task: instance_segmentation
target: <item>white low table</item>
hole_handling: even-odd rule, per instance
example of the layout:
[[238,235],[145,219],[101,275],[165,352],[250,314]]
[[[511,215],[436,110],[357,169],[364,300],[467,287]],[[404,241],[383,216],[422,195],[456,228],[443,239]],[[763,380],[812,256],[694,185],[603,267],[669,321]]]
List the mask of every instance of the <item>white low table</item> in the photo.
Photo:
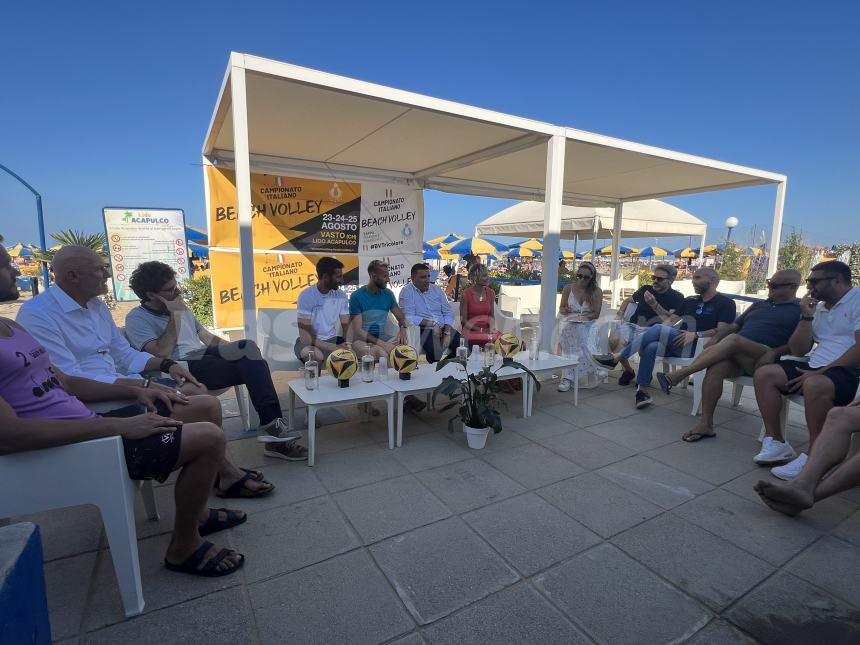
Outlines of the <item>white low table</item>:
[[[578,357],[565,357],[547,353],[541,351],[541,358],[534,361],[530,359],[526,351],[517,356],[518,361],[534,373],[537,374],[548,372],[553,372],[574,366],[575,374],[573,381],[574,395],[574,406],[578,406],[579,374],[579,361]],[[534,385],[529,379],[529,388],[527,408],[527,416],[531,416],[535,389]]]
[[337,382],[333,377],[326,375],[320,376],[318,389],[308,390],[305,386],[304,378],[289,381],[290,404],[289,419],[291,429],[295,428],[294,414],[296,396],[307,405],[308,425],[308,465],[313,466],[315,462],[315,436],[316,426],[315,419],[317,410],[376,401],[385,400],[387,406],[389,449],[394,449],[393,390],[384,383],[377,381],[370,383],[362,382],[358,374],[350,380],[350,386],[345,388],[338,387]]

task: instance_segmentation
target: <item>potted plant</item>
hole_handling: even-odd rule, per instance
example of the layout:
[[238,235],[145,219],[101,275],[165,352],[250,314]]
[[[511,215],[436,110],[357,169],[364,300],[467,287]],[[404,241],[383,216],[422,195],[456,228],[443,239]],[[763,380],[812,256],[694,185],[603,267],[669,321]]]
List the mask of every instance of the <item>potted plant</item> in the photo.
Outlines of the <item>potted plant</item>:
[[436,409],[436,400],[439,395],[447,396],[449,401],[439,408],[440,413],[458,406],[458,413],[448,421],[448,432],[453,432],[455,420],[461,419],[470,449],[480,449],[484,447],[490,428],[497,434],[503,429],[499,407],[507,404],[498,396],[500,381],[496,372],[503,367],[510,366],[524,370],[533,381],[538,391],[540,384],[533,373],[525,366],[509,358],[505,358],[502,364],[496,369],[484,366],[480,371],[469,373],[467,359],[451,357],[439,361],[436,367],[437,371],[452,363],[463,367],[463,377],[447,376],[435,389],[432,396],[432,407]]

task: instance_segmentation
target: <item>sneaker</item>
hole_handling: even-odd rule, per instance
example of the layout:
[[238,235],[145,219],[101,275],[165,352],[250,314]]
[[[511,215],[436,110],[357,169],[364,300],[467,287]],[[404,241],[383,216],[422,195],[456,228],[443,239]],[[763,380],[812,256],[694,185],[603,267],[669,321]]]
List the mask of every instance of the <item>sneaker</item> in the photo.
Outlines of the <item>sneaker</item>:
[[618,383],[621,386],[626,386],[630,384],[635,377],[635,371],[629,370],[625,370],[619,378]]
[[764,438],[761,450],[753,459],[756,464],[763,465],[779,464],[793,459],[796,455],[795,451],[787,444],[768,436]]
[[257,441],[263,443],[276,442],[293,441],[302,437],[304,432],[298,431],[290,431],[286,420],[282,418],[278,418],[264,426],[259,427],[258,432]]
[[807,454],[802,452],[799,456],[790,462],[782,466],[776,467],[771,469],[771,474],[782,480],[791,480],[798,476],[807,461]]
[[267,443],[264,448],[264,456],[272,457],[290,461],[306,461],[308,458],[308,450],[304,447],[300,445],[295,441],[283,442]]
[[563,378],[557,387],[558,392],[568,392],[572,385],[570,380]]
[[612,369],[619,363],[612,354],[603,354],[597,355],[593,355],[593,359],[597,362],[606,367]]
[[637,390],[635,396],[635,408],[640,409],[650,406],[653,402],[650,396],[645,391],[641,390]]

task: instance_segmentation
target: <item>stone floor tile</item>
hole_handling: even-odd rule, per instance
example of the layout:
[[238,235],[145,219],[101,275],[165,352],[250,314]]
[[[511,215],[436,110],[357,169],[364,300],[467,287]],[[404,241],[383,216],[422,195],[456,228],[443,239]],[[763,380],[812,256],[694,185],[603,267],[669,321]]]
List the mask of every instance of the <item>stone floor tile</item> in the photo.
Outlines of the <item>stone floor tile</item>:
[[[146,614],[201,596],[241,584],[241,573],[215,578],[206,578],[173,572],[166,569],[163,563],[170,536],[162,535],[138,541],[138,549]],[[92,597],[87,606],[84,618],[84,627],[88,631],[119,622],[125,619],[113,564],[109,551],[101,551],[96,566]],[[212,536],[210,541],[222,547],[234,548],[227,531]]]
[[426,645],[426,640],[417,632],[412,632],[406,636],[390,642],[388,645]]
[[[762,420],[759,414],[745,414],[722,422],[715,420],[718,426],[757,440],[762,427]],[[796,443],[802,443],[808,440],[808,434],[805,426],[797,425],[789,425],[789,440],[793,445]]]
[[404,437],[403,444],[394,451],[394,457],[411,472],[416,472],[472,458],[471,452],[457,445],[439,432],[431,433],[408,439]]
[[843,492],[837,495],[837,497],[843,498],[856,504],[860,507],[860,487],[856,487],[854,488]]
[[415,476],[457,514],[498,501],[526,491],[522,486],[480,459],[472,459],[420,472]]
[[458,518],[451,518],[390,539],[370,547],[370,551],[414,617],[422,624],[438,620],[454,611],[516,582],[519,577],[497,554]]
[[717,438],[691,443],[680,441],[649,451],[645,455],[715,485],[720,485],[756,468],[752,459],[759,449],[756,444],[736,435],[730,437],[728,432],[717,432]]
[[601,541],[600,537],[532,492],[479,509],[464,515],[463,519],[497,550],[504,557],[525,576],[530,576]]
[[[635,407],[634,402],[635,390],[631,387],[629,388],[599,395],[587,400],[585,407],[604,411],[613,415],[614,419],[625,417],[641,413]],[[594,424],[586,424],[590,426]]]
[[393,456],[390,451],[375,444],[371,446],[360,447],[336,453],[319,462],[313,469],[315,473],[329,491],[333,492],[352,488],[403,475],[408,472]]
[[[826,532],[832,529],[858,509],[856,504],[838,496],[833,497],[819,501],[810,509],[806,510],[795,520]],[[763,504],[753,487],[757,481],[762,480],[777,483],[783,483],[771,475],[768,468],[758,468],[723,485],[720,487],[757,504]]]
[[670,509],[714,488],[709,484],[643,455],[638,455],[607,466],[596,471],[600,475],[652,502],[665,509]]
[[789,517],[773,512],[761,503],[755,503],[723,490],[715,489],[673,510],[675,514],[725,539],[770,563],[779,566],[817,539],[821,534],[820,530]]
[[711,615],[702,607],[612,545],[605,543],[576,556],[568,562],[537,576],[534,580],[535,585],[547,594],[549,598],[599,642],[612,643],[660,643],[679,642],[699,630],[711,619]]
[[89,645],[127,643],[158,643],[162,645],[198,643],[233,645],[240,643],[254,644],[258,642],[251,610],[241,589],[234,588],[202,596],[196,599],[143,615],[86,635],[79,641]]
[[625,489],[593,473],[586,474],[557,483],[537,491],[542,497],[593,531],[605,538],[631,527],[662,512],[661,508]]
[[683,591],[719,612],[773,572],[773,567],[735,546],[729,542],[671,514],[663,514],[614,537],[612,542],[640,562],[677,586]]
[[219,498],[213,494],[210,498],[209,505],[215,507],[223,507],[238,508],[247,512],[250,517],[259,512],[324,495],[326,491],[316,475],[315,468],[309,468],[306,462],[290,462],[269,459],[267,464],[261,468],[266,480],[275,485],[275,489],[269,495],[253,498],[229,499]]
[[414,629],[414,623],[384,577],[364,550],[360,549],[333,558],[296,572],[251,585],[249,591],[262,643],[361,643],[374,644],[386,641]]
[[490,432],[484,448],[475,450],[469,448],[467,442],[467,438],[461,427],[457,428],[454,432],[447,435],[449,439],[453,440],[457,445],[467,449],[476,457],[525,446],[534,445],[530,440],[521,434],[510,429],[507,417],[503,417],[503,430],[499,433]]
[[860,511],[857,511],[842,522],[833,530],[833,535],[854,545],[860,547]]
[[[361,446],[377,444],[364,423],[348,421],[343,423],[318,428],[316,434],[316,455],[326,455]],[[307,435],[300,441],[306,446]]]
[[[577,427],[582,428],[611,421],[625,416],[629,410],[624,407],[618,407],[616,411],[608,410],[591,405],[591,401],[601,397],[595,397],[582,402],[579,406],[572,409],[568,405],[560,406],[553,406],[540,410],[548,415],[555,416],[564,421]],[[630,408],[634,410],[632,400],[633,395],[631,393]],[[535,434],[536,438],[540,436]]]
[[521,583],[492,595],[464,610],[430,625],[425,631],[426,640],[432,644],[460,645],[466,643],[473,645],[495,645],[502,643],[512,645],[567,644],[590,643],[589,639],[526,583]]
[[10,518],[10,523],[31,522],[39,526],[41,536],[44,562],[48,562],[56,559],[98,550],[101,542],[103,526],[100,512],[97,507],[90,505],[82,505]]
[[638,452],[652,449],[679,441],[681,435],[689,429],[690,425],[686,418],[679,414],[668,410],[652,409],[646,410],[634,417],[628,417],[589,427],[588,431],[602,437],[613,441]]
[[532,416],[526,419],[504,419],[505,429],[510,430],[532,441],[539,441],[548,437],[562,435],[577,429],[577,426],[572,423],[571,419],[573,415],[570,410],[570,406],[564,405],[563,410],[552,411],[558,406],[535,408]]
[[530,444],[482,455],[483,459],[499,470],[529,489],[541,487],[585,472],[582,468],[569,460],[537,444]]
[[237,549],[246,556],[244,575],[250,583],[279,574],[298,569],[352,549],[360,545],[359,539],[346,523],[332,500],[327,497],[321,497],[257,513],[245,523],[231,530],[231,538]]
[[707,626],[695,634],[690,640],[686,641],[686,645],[754,645],[756,641],[754,641],[750,638],[725,621],[717,619],[708,624]]
[[588,470],[593,470],[635,455],[635,451],[618,443],[600,437],[588,431],[580,430],[561,435],[538,440],[539,443],[550,450],[559,454]]
[[782,645],[804,645],[811,643],[854,645],[860,640],[860,610],[856,609],[795,576],[780,572],[747,595],[723,616],[765,644]]
[[827,591],[835,596],[860,608],[860,551],[855,545],[834,537],[825,536],[800,554],[785,566],[785,570]]
[[334,495],[335,500],[367,545],[380,540],[448,517],[452,514],[438,499],[411,475],[400,477],[341,492]]
[[94,574],[98,554],[94,551],[76,556],[53,561],[44,565],[44,572],[52,639],[56,641],[68,637],[76,637],[82,625],[87,596]]

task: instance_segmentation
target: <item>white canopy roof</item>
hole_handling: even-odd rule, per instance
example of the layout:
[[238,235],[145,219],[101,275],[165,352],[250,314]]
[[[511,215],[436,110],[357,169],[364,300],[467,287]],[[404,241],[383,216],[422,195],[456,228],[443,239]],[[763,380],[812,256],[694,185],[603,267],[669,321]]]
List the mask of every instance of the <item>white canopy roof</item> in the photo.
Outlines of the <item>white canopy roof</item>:
[[[705,223],[680,208],[659,200],[648,200],[624,203],[621,237],[703,236],[707,228]],[[521,237],[541,237],[544,229],[545,204],[541,202],[524,201],[503,210],[482,221],[476,228],[476,234]],[[614,208],[563,206],[561,214],[561,239],[592,238],[596,218],[599,224],[598,238],[612,237]]]
[[543,201],[546,182],[546,143],[553,134],[565,136],[563,198],[565,204],[610,205],[623,201],[782,182],[781,175],[456,103],[245,54],[233,53],[203,147],[204,156],[221,165],[232,166],[234,147],[231,89],[231,69],[244,69],[250,161],[252,171],[303,172],[330,177],[396,180],[450,192]]

